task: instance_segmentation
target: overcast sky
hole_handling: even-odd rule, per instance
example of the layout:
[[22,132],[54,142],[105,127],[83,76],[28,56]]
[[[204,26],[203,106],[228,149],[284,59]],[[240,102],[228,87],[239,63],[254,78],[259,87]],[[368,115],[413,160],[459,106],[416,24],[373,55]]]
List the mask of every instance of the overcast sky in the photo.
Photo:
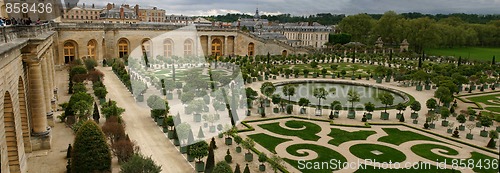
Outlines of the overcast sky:
[[165,9],[167,14],[188,15],[214,15],[230,13],[241,13],[254,14],[257,7],[262,14],[276,14],[289,13],[293,15],[310,15],[320,13],[351,14],[364,13],[382,13],[389,10],[395,11],[399,13],[408,12],[416,12],[436,14],[437,13],[466,13],[489,14],[500,14],[500,0],[110,0],[106,1],[98,0],[80,0],[79,6],[84,2],[89,5],[93,3],[103,5],[109,2],[120,4],[124,3],[133,5],[138,4],[142,7],[155,7]]

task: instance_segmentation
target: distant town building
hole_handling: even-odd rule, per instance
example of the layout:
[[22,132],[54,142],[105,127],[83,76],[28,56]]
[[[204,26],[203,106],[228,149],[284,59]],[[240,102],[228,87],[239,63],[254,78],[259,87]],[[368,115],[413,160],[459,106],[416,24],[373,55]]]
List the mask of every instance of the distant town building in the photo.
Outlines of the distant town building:
[[96,8],[94,4],[87,6],[84,2],[82,6],[77,6],[70,9],[64,7],[63,14],[61,17],[61,21],[64,22],[78,22],[89,23],[100,22],[100,15],[104,8]]
[[212,26],[213,24],[212,22],[204,18],[200,17],[197,18],[193,20],[193,24],[197,26]]
[[232,24],[232,26],[236,26],[240,28],[246,27],[249,31],[255,32],[257,29],[261,29],[264,25],[265,26],[269,25],[269,21],[266,19],[261,19],[258,8],[257,10],[256,8],[256,12],[253,18],[241,18],[237,21]]
[[139,11],[138,15],[142,23],[143,22],[165,22],[165,10],[161,9],[156,8],[158,7],[154,7],[150,9],[139,9]]
[[192,18],[188,16],[178,15],[167,15],[165,18],[165,22],[167,23],[178,24],[182,24],[186,25],[193,24],[193,20]]
[[140,20],[137,14],[139,11],[139,5],[135,5],[132,9],[129,5],[122,5],[116,8],[114,4],[108,4],[105,10],[100,14],[100,18],[106,23],[136,23],[140,21]]

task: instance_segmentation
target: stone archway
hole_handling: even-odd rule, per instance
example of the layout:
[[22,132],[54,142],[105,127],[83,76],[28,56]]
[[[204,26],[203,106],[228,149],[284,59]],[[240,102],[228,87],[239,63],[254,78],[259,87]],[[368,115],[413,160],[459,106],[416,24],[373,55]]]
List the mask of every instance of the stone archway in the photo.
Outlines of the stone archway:
[[282,56],[286,57],[288,54],[287,50],[283,50],[282,52]]
[[211,48],[212,56],[217,57],[223,56],[222,55],[222,41],[220,39],[216,38],[217,39],[213,39],[211,46]]
[[121,38],[121,40],[120,38],[117,45],[118,47],[118,54],[119,58],[121,58],[128,57],[129,53],[129,40],[125,38]]
[[30,153],[32,150],[31,146],[30,131],[30,127],[28,115],[26,97],[24,85],[24,81],[23,81],[22,77],[19,77],[18,84],[18,96],[19,106],[21,118],[22,136],[23,136],[24,146],[25,152],[26,152]]
[[94,39],[92,39],[88,41],[87,46],[87,57],[89,57],[94,60],[96,61],[98,60],[97,47],[97,41]]
[[6,92],[4,96],[4,105],[3,110],[4,120],[5,138],[7,146],[7,153],[9,169],[11,173],[18,172],[20,172],[20,163],[19,158],[17,137],[15,125],[14,109],[13,104],[10,93]]
[[143,54],[146,54],[148,58],[151,58],[153,54],[152,53],[152,41],[148,38],[146,38],[142,40],[141,45]]

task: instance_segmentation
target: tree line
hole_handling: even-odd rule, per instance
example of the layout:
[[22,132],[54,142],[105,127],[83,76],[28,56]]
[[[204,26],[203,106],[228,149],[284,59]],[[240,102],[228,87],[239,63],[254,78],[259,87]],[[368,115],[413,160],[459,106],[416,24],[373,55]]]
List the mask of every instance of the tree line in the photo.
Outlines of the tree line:
[[[284,23],[289,22],[317,22],[323,25],[335,25],[340,23],[348,15],[342,14],[323,13],[319,13],[315,15],[303,16],[293,16],[290,14],[268,15],[261,15],[261,19],[268,19],[269,21],[276,22]],[[485,15],[475,14],[455,13],[451,14],[426,14],[415,12],[411,12],[409,13],[402,13],[400,14],[403,18],[410,19],[424,18],[425,17],[438,21],[442,19],[453,17],[459,18],[463,21],[468,23],[479,24],[485,24],[496,20],[500,20],[500,14],[489,14]],[[204,16],[212,21],[233,22],[237,21],[240,18],[253,18],[253,15],[245,14],[236,14],[228,13],[224,15],[210,16]],[[365,14],[376,20],[380,19],[385,15],[381,14]]]
[[385,45],[390,46],[398,46],[405,38],[410,43],[410,47],[419,52],[425,48],[446,47],[475,46],[496,46],[500,45],[500,20],[492,20],[484,24],[478,23],[470,23],[460,17],[455,16],[451,16],[444,18],[435,19],[424,15],[420,17],[415,17],[419,15],[412,15],[412,18],[408,18],[401,14],[398,14],[393,11],[388,11],[383,14],[380,19],[376,19],[367,14],[358,14],[345,17],[338,25],[338,29],[343,33],[351,34],[351,41],[360,42],[372,46],[379,37],[383,40]]

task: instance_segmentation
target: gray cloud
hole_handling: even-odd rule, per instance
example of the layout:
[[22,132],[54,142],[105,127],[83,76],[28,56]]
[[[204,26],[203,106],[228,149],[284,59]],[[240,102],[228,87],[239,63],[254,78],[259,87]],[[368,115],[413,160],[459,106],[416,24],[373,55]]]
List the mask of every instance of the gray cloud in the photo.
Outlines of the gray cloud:
[[[221,14],[225,14],[229,11],[233,12],[254,13],[256,8],[263,12],[272,13],[289,13],[293,15],[310,15],[320,13],[353,14],[362,13],[382,13],[386,11],[392,10],[400,13],[405,12],[416,12],[436,14],[437,13],[466,13],[489,14],[499,14],[500,0],[317,0],[313,1],[309,0],[159,0],[132,0],[126,1],[110,0],[116,4],[126,3],[131,4],[138,4],[144,7],[158,7],[166,10],[167,14],[202,15]],[[84,0],[88,3],[104,4],[104,1],[95,0]]]

